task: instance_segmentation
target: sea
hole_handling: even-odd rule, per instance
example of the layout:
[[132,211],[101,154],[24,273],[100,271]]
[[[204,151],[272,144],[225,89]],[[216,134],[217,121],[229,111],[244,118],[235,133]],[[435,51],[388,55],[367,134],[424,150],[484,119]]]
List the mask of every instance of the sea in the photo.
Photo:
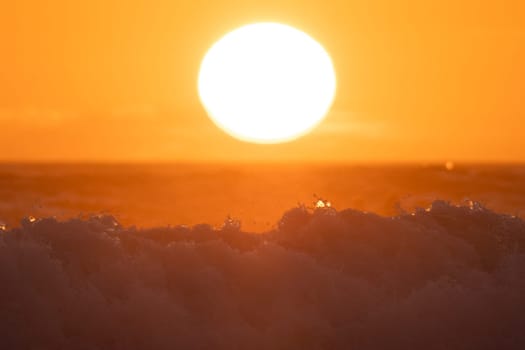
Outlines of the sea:
[[362,349],[525,349],[525,165],[447,164],[430,165],[191,164],[5,164],[0,167],[0,345],[1,349]]
[[0,164],[0,222],[11,227],[17,226],[24,217],[54,217],[62,219],[95,214],[109,214],[125,225],[148,227],[172,225],[194,225],[204,223],[219,227],[229,217],[239,221],[244,229],[251,232],[264,232],[275,227],[285,211],[299,205],[316,206],[320,199],[339,209],[348,208],[390,216],[427,207],[435,200],[449,201],[454,204],[464,204],[473,201],[498,212],[519,216],[525,215],[525,165],[507,164],[447,164],[371,165],[268,164],[16,164]]

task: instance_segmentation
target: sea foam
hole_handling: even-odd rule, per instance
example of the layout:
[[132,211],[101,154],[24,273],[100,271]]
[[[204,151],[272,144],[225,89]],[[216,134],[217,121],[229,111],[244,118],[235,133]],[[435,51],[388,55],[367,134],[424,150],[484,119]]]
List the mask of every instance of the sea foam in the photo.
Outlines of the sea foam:
[[431,207],[391,218],[350,209],[339,210],[326,206],[315,208],[297,207],[286,212],[273,230],[260,234],[243,232],[241,223],[229,217],[220,229],[204,224],[189,227],[181,226],[144,229],[121,226],[112,216],[102,215],[59,221],[53,218],[24,219],[19,227],[0,231],[0,334],[4,348],[74,349],[223,349],[242,348],[265,349],[525,349],[525,223],[522,219],[493,212],[475,203],[460,206],[436,200]]

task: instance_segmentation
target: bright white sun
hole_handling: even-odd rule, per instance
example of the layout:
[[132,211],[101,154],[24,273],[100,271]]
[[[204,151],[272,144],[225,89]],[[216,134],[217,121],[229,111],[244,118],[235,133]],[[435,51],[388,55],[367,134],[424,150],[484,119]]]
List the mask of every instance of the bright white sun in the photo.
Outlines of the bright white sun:
[[222,129],[232,136],[245,141],[259,143],[277,143],[292,140],[310,131],[324,118],[331,106],[335,96],[336,78],[331,58],[321,45],[305,33],[287,25],[272,23],[258,23],[242,27],[226,35],[212,46],[204,57],[200,70],[198,85],[199,94],[202,102],[211,119]]

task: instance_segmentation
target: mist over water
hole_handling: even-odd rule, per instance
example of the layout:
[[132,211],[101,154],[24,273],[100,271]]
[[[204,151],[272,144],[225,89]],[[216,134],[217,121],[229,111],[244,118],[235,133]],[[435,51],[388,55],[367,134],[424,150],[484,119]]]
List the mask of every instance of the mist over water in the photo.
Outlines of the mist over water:
[[[218,170],[189,168],[165,170],[127,167],[33,167],[31,171],[14,167],[0,171],[2,199],[0,213],[7,225],[0,227],[0,333],[2,348],[39,349],[233,349],[524,349],[525,341],[525,222],[520,216],[524,207],[523,172],[521,167],[445,169],[441,168],[364,168],[280,169],[280,173],[231,168]],[[246,205],[248,214],[268,220],[278,208],[280,216],[265,228],[250,230],[250,224],[234,215],[224,220],[229,209]],[[313,191],[329,199],[335,207],[292,204],[282,209],[289,201],[303,201],[286,196],[294,191],[311,201]],[[78,214],[110,203],[119,216]],[[164,216],[174,225],[187,221],[190,226],[151,225]],[[347,203],[357,199],[364,201],[352,208]],[[33,197],[41,200],[37,206],[28,205]],[[18,214],[24,219],[12,224]],[[197,221],[209,215],[210,221]]]

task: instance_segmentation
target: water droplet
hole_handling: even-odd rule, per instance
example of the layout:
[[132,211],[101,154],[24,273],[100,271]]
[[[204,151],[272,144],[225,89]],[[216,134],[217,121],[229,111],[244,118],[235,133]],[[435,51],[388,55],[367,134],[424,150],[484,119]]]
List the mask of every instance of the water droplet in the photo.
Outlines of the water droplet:
[[330,201],[329,201],[322,199],[318,199],[318,200],[315,205],[316,208],[330,208],[332,206]]
[[240,231],[241,226],[241,222],[238,220],[233,218],[229,215],[228,215],[225,220],[223,225],[222,228],[224,230]]

